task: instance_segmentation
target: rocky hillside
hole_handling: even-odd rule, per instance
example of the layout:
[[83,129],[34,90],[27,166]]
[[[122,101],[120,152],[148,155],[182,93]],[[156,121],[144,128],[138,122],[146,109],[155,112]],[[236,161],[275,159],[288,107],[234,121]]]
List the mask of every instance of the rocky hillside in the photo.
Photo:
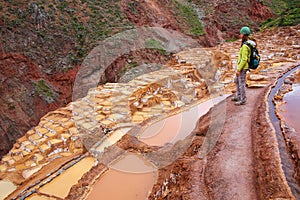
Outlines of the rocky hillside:
[[[269,0],[261,1],[256,0],[250,1],[198,0],[167,0],[163,1],[153,0],[138,1],[132,0],[102,1],[86,0],[55,0],[51,1],[39,0],[34,1],[28,0],[5,0],[0,2],[0,65],[1,69],[0,76],[0,141],[0,156],[6,153],[11,147],[15,140],[39,121],[40,117],[49,111],[65,105],[71,101],[73,84],[82,61],[93,48],[101,41],[120,32],[142,26],[159,27],[176,30],[189,36],[198,41],[201,46],[213,46],[219,43],[236,37],[241,26],[248,25],[257,31],[261,22],[279,14],[278,7],[284,10],[290,7],[289,1],[274,1]],[[129,55],[125,55],[111,65],[107,74],[106,81],[117,81],[121,75],[122,68],[128,67],[135,67],[156,57],[167,57],[170,52],[152,51],[153,56],[145,56],[150,54],[142,50],[137,53],[133,52]],[[161,62],[167,59],[156,59]],[[272,5],[280,5],[273,8]]]

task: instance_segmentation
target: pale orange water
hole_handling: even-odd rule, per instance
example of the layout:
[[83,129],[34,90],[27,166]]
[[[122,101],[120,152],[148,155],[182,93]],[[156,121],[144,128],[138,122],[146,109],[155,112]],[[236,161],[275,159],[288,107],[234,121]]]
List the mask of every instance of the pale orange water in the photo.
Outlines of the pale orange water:
[[187,137],[194,129],[199,118],[208,112],[210,108],[221,101],[226,98],[227,94],[210,100],[191,108],[187,111],[178,114],[167,118],[151,125],[144,130],[141,130],[141,133],[138,133],[139,140],[144,142],[150,145],[162,146],[167,143],[174,143]]
[[287,122],[287,124],[291,126],[299,133],[300,133],[300,89],[300,84],[296,84],[294,85],[293,86],[293,91],[288,93],[284,95],[284,101],[286,101],[286,104],[284,104],[281,106],[281,110],[280,114],[283,118],[283,120]]
[[182,123],[182,116],[183,115],[180,114],[169,117],[168,119],[162,120],[146,128],[143,132],[139,137],[139,140],[146,143],[150,145],[162,146],[166,143],[173,141],[178,134]]
[[140,156],[132,153],[128,153],[122,158],[116,162],[111,165],[109,170],[103,175],[99,179],[92,189],[91,193],[88,196],[87,200],[133,200],[146,200],[157,178],[157,171],[151,164],[146,161]]

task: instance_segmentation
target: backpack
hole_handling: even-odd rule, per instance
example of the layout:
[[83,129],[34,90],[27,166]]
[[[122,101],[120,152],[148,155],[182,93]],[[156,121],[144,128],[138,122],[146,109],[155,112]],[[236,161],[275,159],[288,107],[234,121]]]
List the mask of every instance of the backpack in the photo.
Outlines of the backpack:
[[259,65],[260,60],[260,56],[258,51],[256,47],[251,45],[250,43],[246,42],[243,43],[245,44],[250,48],[251,52],[250,56],[250,60],[248,64],[249,64],[249,68],[252,69],[257,69],[257,68]]

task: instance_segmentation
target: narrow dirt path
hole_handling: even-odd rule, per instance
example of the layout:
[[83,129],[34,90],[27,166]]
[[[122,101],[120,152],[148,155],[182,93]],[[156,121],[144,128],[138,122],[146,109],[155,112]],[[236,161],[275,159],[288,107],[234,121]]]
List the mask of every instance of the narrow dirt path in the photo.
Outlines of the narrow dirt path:
[[[251,129],[253,121],[252,118],[257,108],[257,102],[262,100],[261,96],[265,95],[265,88],[247,89],[248,101],[246,105],[236,107],[229,96],[224,103],[216,105],[215,109],[218,111],[220,106],[226,104],[225,123],[221,125],[217,123],[213,125],[212,120],[220,121],[220,117],[224,117],[224,113],[210,112],[200,118],[194,131],[195,135],[192,146],[187,151],[185,155],[169,166],[159,171],[159,178],[153,189],[149,199],[180,199],[203,200],[255,200],[260,199],[257,187],[255,165],[252,141],[253,135]],[[220,128],[222,132],[215,147],[206,156],[199,158],[199,149],[203,143],[204,137],[207,137],[211,125],[212,127],[211,131],[213,132]],[[168,181],[172,174],[177,174],[175,185]]]
[[233,101],[232,103],[228,97],[227,102],[226,120],[217,146],[208,155],[207,160],[207,164],[205,172],[205,179],[208,190],[209,196],[211,199],[250,200],[258,199],[255,187],[255,176],[253,168],[254,163],[253,162],[252,139],[251,132],[251,120],[252,114],[255,108],[256,99],[265,91],[262,88],[258,89],[247,89],[247,105],[235,106]]

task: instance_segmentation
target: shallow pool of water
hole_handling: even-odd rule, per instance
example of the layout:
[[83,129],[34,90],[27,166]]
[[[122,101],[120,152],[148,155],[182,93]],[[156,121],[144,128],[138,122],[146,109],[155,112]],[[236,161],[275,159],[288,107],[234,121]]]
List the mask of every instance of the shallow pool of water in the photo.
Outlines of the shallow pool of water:
[[101,176],[92,189],[87,199],[90,200],[106,199],[113,200],[145,200],[148,196],[151,191],[153,186],[156,181],[158,175],[155,167],[148,162],[140,155],[132,153],[127,153],[126,155],[110,165],[110,168],[105,174]]
[[173,144],[180,140],[182,140],[188,136],[194,129],[199,118],[208,112],[210,108],[217,104],[221,101],[225,99],[228,95],[224,95],[219,97],[212,99],[193,107],[186,111],[170,117],[150,125],[150,126],[145,129],[142,129],[138,135],[139,140],[148,144],[149,145],[158,146],[162,146],[167,143],[171,143]]
[[293,87],[293,91],[290,92],[284,95],[284,100],[286,103],[281,106],[280,109],[280,114],[283,118],[283,120],[287,122],[287,124],[294,128],[296,131],[296,132],[300,133],[300,89],[300,84],[294,84]]

